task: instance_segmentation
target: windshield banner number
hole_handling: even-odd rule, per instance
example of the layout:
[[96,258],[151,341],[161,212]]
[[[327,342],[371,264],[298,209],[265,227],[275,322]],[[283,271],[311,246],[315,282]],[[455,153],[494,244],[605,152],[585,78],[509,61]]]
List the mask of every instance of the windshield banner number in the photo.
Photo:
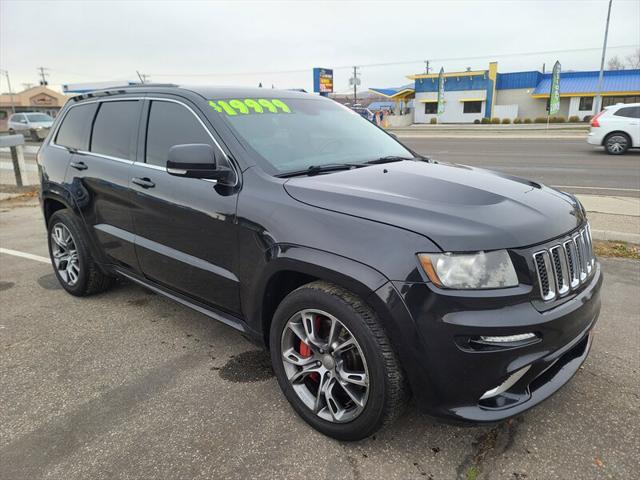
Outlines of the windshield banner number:
[[291,113],[291,110],[287,104],[281,100],[277,99],[268,99],[248,99],[210,100],[209,105],[219,113],[225,113],[230,116],[251,114],[274,113]]

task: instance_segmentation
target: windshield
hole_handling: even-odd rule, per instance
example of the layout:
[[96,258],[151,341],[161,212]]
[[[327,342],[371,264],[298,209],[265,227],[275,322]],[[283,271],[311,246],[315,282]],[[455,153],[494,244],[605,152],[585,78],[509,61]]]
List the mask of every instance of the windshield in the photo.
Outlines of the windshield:
[[[220,101],[212,100],[209,104],[226,118],[233,128],[272,169],[274,174],[279,174],[307,169],[311,166],[317,167],[330,164],[351,163],[362,163],[390,156],[413,158],[413,154],[394,139],[363,118],[357,113],[331,100],[289,98],[281,100],[237,100],[230,99],[222,100],[222,107],[235,106],[237,111],[219,107]],[[251,108],[257,101],[266,108]],[[263,102],[272,103],[279,108],[271,109]],[[250,108],[240,108],[247,104]]]
[[53,118],[48,115],[39,113],[36,113],[32,114],[25,114],[28,118],[29,122],[52,122]]

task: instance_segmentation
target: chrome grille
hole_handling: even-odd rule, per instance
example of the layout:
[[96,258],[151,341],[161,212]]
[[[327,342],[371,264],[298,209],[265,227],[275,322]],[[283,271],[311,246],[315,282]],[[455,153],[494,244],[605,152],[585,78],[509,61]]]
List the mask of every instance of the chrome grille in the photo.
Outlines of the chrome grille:
[[575,233],[567,240],[537,252],[533,255],[541,296],[544,301],[551,301],[558,297],[564,296],[584,283],[591,273],[595,265],[590,227],[588,225]]

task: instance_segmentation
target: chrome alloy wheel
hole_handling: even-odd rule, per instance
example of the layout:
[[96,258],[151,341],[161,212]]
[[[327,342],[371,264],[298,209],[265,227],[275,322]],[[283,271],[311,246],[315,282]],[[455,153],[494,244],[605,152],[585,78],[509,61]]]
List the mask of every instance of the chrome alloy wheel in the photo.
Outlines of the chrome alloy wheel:
[[68,228],[62,223],[58,223],[53,226],[50,236],[50,240],[53,263],[61,279],[69,286],[73,286],[77,283],[80,272],[80,268],[77,249],[72,235]]
[[609,150],[613,153],[620,153],[626,149],[628,144],[627,138],[621,135],[614,135],[607,140],[607,146]]
[[298,312],[291,317],[284,328],[281,339],[282,359],[286,375],[293,389],[304,404],[319,417],[330,422],[345,423],[355,419],[365,408],[369,391],[369,378],[366,361],[361,348],[354,336],[337,318],[321,310],[307,309]]

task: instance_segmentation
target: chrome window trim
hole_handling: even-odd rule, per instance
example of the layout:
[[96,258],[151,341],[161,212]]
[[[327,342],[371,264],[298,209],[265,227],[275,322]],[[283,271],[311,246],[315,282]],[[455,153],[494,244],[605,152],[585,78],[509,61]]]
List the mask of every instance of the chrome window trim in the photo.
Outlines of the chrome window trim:
[[[183,102],[175,99],[159,97],[137,97],[124,97],[104,98],[86,101],[72,105],[65,111],[63,116],[57,124],[49,142],[50,146],[70,151],[70,148],[54,143],[59,130],[70,110],[78,106],[96,103],[119,101],[142,101],[146,100],[155,101],[162,101],[181,105],[189,111],[196,119],[221,153],[229,166],[233,169],[236,178],[234,184],[230,187],[235,187],[239,184],[240,178],[239,169],[226,153],[219,143],[204,123],[192,108]],[[120,158],[83,150],[77,150],[78,154],[95,156],[128,164],[152,169],[167,172],[166,167],[162,167],[132,160]],[[200,179],[212,183],[217,183],[217,180],[207,179]]]

